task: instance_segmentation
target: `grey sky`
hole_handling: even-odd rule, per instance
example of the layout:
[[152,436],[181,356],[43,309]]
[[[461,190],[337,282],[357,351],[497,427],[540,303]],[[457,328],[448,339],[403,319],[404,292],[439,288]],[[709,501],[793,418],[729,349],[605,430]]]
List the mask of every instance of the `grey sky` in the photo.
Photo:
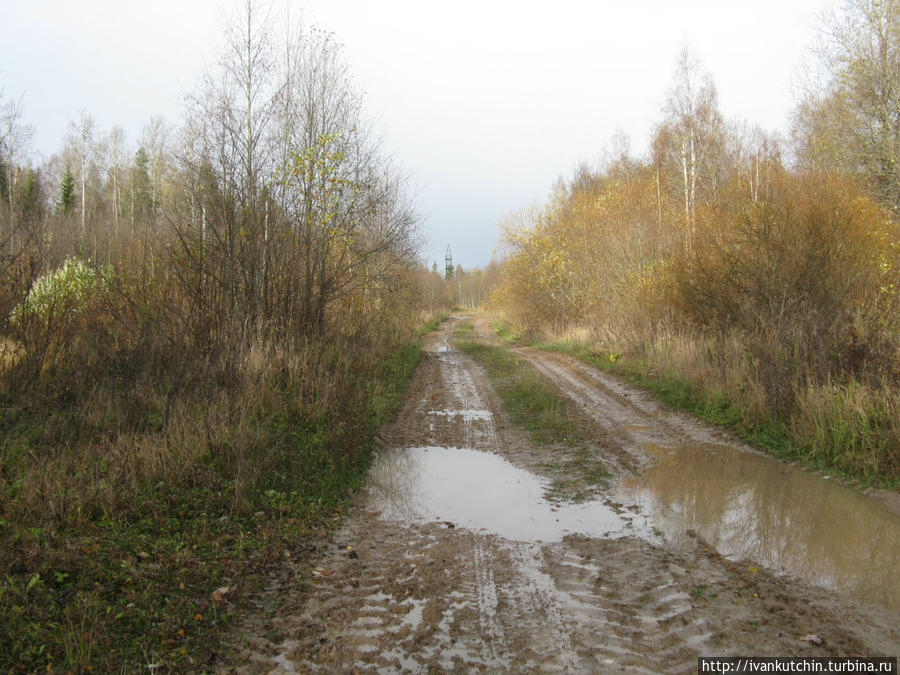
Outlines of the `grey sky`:
[[[580,160],[595,164],[618,127],[630,136],[633,151],[643,152],[664,100],[679,49],[687,41],[716,80],[723,112],[771,130],[784,130],[795,99],[792,90],[826,0],[573,1],[544,1],[309,0],[292,5],[305,21],[333,31],[345,45],[346,57],[391,153],[416,182],[428,243],[422,257],[442,261],[445,245],[451,244],[455,261],[466,267],[486,265],[496,244],[498,219],[504,214],[545,198],[557,176],[568,175]],[[134,145],[151,115],[162,115],[171,125],[180,122],[183,95],[214,57],[224,8],[235,3],[221,0],[90,1],[32,0],[5,3],[0,13],[0,85],[8,98],[23,96],[24,120],[35,126],[36,161],[60,149],[68,121],[84,110],[95,117],[103,132],[118,123]]]

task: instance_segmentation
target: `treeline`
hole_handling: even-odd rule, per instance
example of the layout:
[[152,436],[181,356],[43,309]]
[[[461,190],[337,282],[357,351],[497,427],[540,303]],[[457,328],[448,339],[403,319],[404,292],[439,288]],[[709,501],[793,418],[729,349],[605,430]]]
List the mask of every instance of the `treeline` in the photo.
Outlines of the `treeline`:
[[366,468],[374,430],[394,406],[419,352],[410,346],[425,310],[446,310],[447,297],[430,294],[429,285],[447,283],[418,264],[419,221],[405,175],[382,151],[333,35],[280,20],[273,9],[248,1],[230,24],[219,61],[188,98],[185,118],[178,127],[153,118],[135,149],[119,127],[104,134],[86,112],[73,122],[63,148],[40,167],[31,163],[25,101],[3,101],[0,154],[0,540],[0,665],[5,670],[113,670],[154,663],[193,671],[212,648],[204,642],[226,615],[224,605],[214,620],[192,600],[254,569],[335,506]]
[[503,283],[493,299],[520,332],[551,339],[567,338],[591,344],[619,365],[670,389],[682,389],[684,402],[745,431],[790,446],[825,466],[890,482],[900,477],[900,226],[900,4],[855,0],[825,26],[830,39],[822,53],[827,85],[807,95],[797,109],[790,141],[726,120],[718,109],[715,85],[686,48],[680,56],[663,115],[654,132],[649,158],[631,158],[622,139],[614,141],[610,159],[601,170],[579,169],[570,181],[559,185],[546,206],[517,215],[507,226]]

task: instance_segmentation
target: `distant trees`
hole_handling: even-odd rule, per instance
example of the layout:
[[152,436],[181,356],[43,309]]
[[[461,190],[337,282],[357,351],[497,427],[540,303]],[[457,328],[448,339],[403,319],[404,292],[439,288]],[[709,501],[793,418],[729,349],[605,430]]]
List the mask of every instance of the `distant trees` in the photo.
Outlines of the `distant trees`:
[[460,265],[456,266],[454,277],[450,282],[455,298],[454,304],[470,308],[481,307],[485,305],[500,280],[501,268],[500,263],[493,258],[485,268],[471,268],[465,271]]

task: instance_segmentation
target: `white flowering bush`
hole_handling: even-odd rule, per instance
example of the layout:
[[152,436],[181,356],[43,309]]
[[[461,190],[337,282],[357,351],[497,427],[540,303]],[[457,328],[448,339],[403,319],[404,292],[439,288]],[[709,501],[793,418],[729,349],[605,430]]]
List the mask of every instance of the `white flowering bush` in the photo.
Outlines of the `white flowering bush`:
[[91,267],[82,260],[75,258],[68,258],[61,267],[38,278],[32,286],[24,300],[12,310],[9,319],[12,325],[20,324],[30,315],[46,323],[61,319],[68,314],[76,313],[100,293],[106,289],[111,272],[107,270],[98,270]]

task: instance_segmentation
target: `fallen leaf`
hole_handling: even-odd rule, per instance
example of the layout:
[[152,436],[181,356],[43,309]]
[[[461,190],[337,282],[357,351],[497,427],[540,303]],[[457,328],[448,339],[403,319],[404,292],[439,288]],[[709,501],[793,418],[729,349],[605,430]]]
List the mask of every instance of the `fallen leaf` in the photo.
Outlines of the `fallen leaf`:
[[801,641],[810,642],[820,646],[824,645],[824,641],[818,635],[814,634],[808,634],[808,635],[798,638]]
[[229,585],[217,588],[211,595],[211,599],[216,602],[221,602],[224,597],[230,593],[234,591],[235,587]]

